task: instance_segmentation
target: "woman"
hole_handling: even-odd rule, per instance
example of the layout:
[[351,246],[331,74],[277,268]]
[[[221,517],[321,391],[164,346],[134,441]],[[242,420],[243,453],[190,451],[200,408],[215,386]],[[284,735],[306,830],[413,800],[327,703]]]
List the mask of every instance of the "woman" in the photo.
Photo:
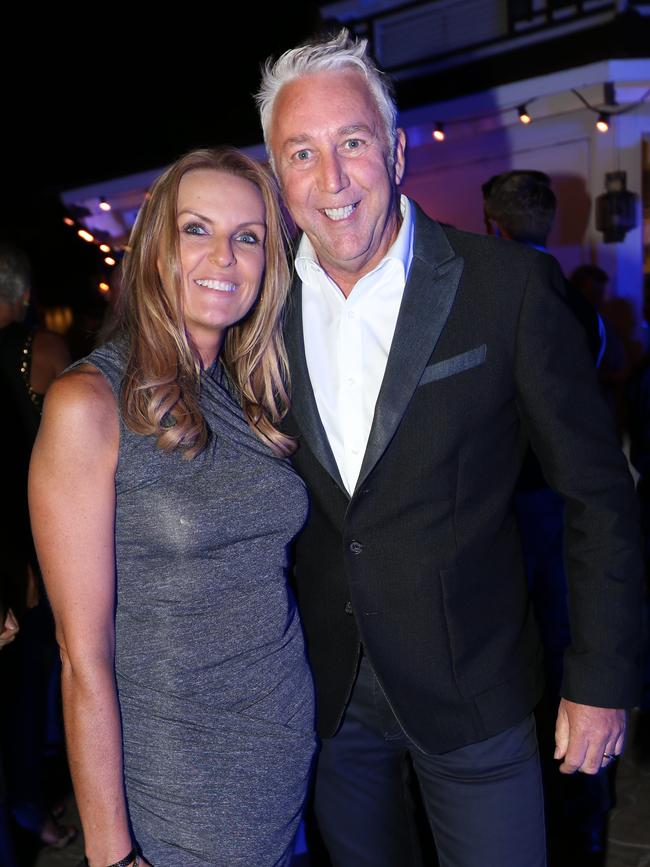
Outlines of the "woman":
[[141,211],[130,242],[115,338],[55,383],[48,396],[30,473],[30,500],[37,550],[56,618],[63,663],[64,711],[72,773],[84,831],[88,865],[267,865],[288,863],[305,793],[313,750],[313,694],[296,609],[285,579],[286,547],[302,525],[307,507],[306,489],[285,461],[294,444],[275,427],[286,407],[286,362],[279,328],[288,283],[281,219],[272,182],[258,164],[234,150],[195,151],[182,158],[157,181]]

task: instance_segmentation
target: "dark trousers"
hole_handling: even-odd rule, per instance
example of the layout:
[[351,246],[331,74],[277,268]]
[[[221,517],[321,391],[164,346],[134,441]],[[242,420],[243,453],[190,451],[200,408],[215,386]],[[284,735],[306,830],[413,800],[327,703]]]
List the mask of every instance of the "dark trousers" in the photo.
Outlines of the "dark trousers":
[[531,716],[505,732],[481,742],[438,755],[427,755],[410,741],[397,721],[365,655],[341,727],[335,736],[323,741],[316,777],[315,807],[318,823],[334,867],[418,867],[422,860],[411,819],[411,805],[404,781],[404,759],[410,755],[435,840],[441,867],[545,867],[545,848],[543,800],[534,722]]

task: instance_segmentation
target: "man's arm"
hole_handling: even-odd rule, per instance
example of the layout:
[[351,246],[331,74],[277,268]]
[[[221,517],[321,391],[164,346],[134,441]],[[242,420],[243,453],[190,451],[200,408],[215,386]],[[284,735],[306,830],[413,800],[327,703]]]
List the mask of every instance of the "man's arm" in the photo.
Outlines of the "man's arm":
[[556,732],[556,758],[564,758],[561,770],[568,773],[578,770],[593,774],[601,767],[604,754],[615,755],[621,752],[625,726],[624,708],[637,703],[641,623],[642,566],[637,502],[627,465],[616,436],[609,410],[602,399],[584,333],[561,296],[562,276],[553,258],[539,255],[531,267],[519,319],[515,367],[520,415],[549,484],[565,499],[565,556],[568,579],[572,642],[565,656],[562,696]]

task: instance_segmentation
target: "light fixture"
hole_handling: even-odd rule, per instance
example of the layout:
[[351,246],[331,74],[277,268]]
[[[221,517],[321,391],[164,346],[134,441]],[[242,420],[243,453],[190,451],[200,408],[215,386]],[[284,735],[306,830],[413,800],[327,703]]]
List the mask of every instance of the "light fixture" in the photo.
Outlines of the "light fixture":
[[609,115],[603,112],[599,114],[599,115],[595,125],[597,130],[602,133],[606,133],[609,129]]
[[110,253],[111,251],[111,247],[104,243],[100,244],[99,248],[101,252],[106,253]]
[[104,282],[100,282],[98,287],[101,292],[105,294],[106,293],[110,291],[110,287],[108,283]]
[[445,140],[445,134],[443,126],[441,122],[436,122],[433,129],[432,136],[436,141],[441,142]]
[[99,204],[99,208],[104,211],[110,211],[111,209],[111,204],[107,201],[105,197],[100,197]]
[[604,243],[618,243],[624,240],[627,233],[637,227],[638,196],[626,188],[626,171],[616,171],[605,174],[605,192],[596,198],[595,214],[596,218],[596,228],[604,234]]
[[521,104],[517,109],[520,122],[526,125],[531,123],[532,119],[528,112],[525,104]]
[[84,229],[80,229],[78,232],[79,237],[86,241],[90,243],[94,242],[94,237],[91,233]]
[[116,264],[116,260],[110,256],[106,256],[104,260],[105,263],[110,266],[114,266]]
[[75,224],[74,220],[70,217],[67,216],[63,218],[63,222],[68,226],[72,227]]

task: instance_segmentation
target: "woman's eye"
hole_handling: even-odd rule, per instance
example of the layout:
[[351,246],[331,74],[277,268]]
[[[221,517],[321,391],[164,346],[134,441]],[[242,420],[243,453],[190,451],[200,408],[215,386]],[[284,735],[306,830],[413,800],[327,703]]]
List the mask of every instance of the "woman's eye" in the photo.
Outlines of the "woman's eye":
[[182,231],[187,234],[194,235],[206,235],[207,231],[203,225],[199,223],[190,223],[185,225],[184,224]]
[[236,239],[246,244],[256,244],[260,243],[260,240],[256,234],[252,232],[243,232],[238,235]]

